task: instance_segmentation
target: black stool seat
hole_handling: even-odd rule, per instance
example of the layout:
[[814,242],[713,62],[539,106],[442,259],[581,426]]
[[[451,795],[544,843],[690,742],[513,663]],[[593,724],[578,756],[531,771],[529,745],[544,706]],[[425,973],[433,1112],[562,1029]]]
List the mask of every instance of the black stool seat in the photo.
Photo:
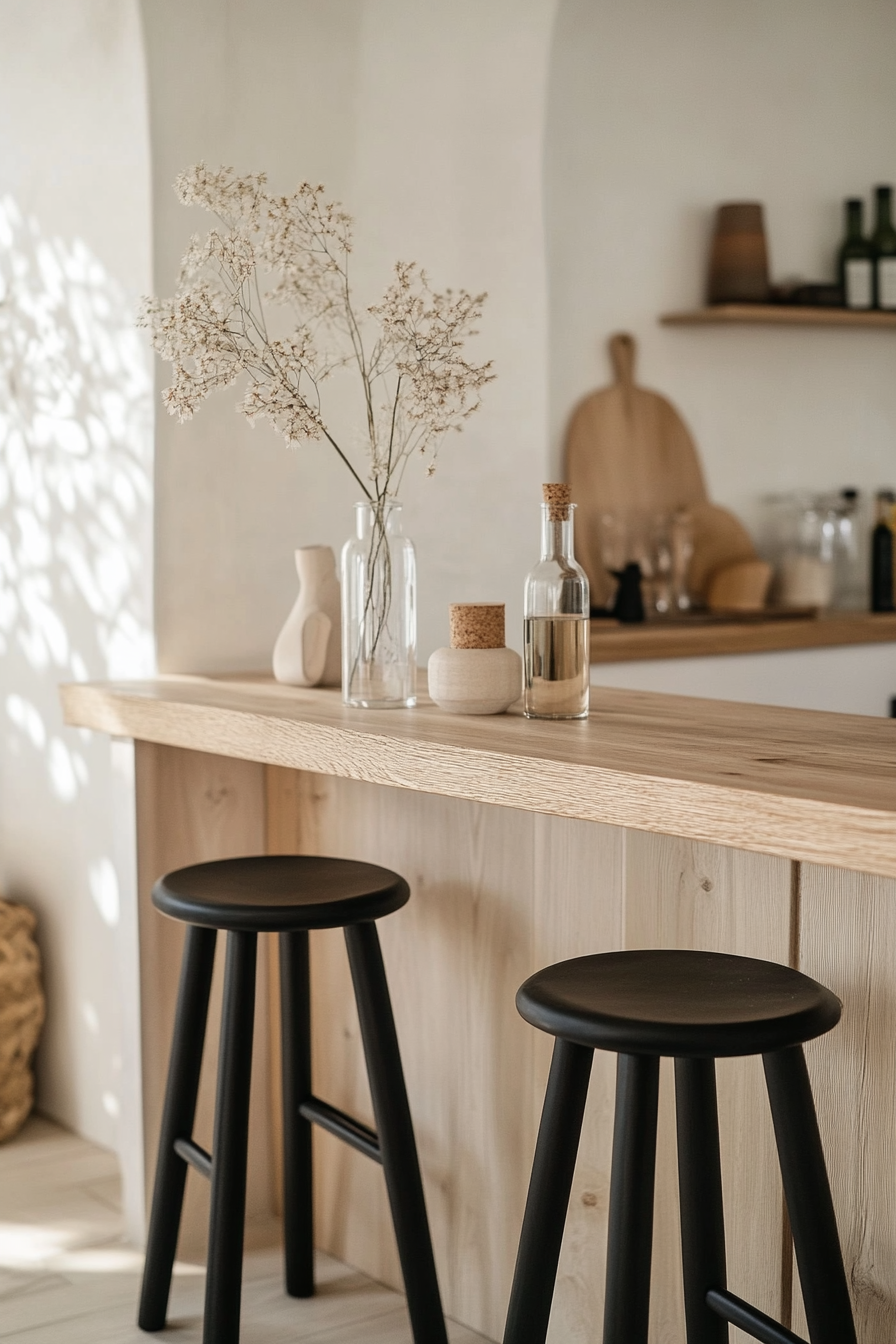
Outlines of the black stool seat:
[[839,1022],[841,1006],[835,995],[811,978],[784,965],[727,954],[677,950],[620,951],[571,959],[548,967],[529,978],[519,989],[516,1001],[519,1012],[530,1024],[552,1035],[587,1047],[622,1053],[708,1058],[763,1054],[806,1042],[827,1032]]
[[397,911],[410,899],[408,883],[392,871],[362,862],[315,856],[268,855],[215,861],[195,865],[166,874],[153,886],[152,901],[162,913],[196,926],[255,932],[274,932],[341,927],[376,920]]

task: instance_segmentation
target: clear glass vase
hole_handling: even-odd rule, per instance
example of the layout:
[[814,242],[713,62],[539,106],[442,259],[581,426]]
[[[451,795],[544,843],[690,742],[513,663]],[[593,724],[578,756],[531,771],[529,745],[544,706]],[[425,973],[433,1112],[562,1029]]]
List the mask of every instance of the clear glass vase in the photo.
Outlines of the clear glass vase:
[[359,707],[408,707],[416,704],[416,564],[413,544],[402,533],[402,507],[394,502],[364,503],[355,504],[355,536],[347,542],[342,551],[343,703]]

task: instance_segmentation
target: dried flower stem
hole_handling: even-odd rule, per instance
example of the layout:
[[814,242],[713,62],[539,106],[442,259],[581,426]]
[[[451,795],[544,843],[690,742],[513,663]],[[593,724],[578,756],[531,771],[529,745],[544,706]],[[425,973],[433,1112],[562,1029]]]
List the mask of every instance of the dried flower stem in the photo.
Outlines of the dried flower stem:
[[[219,224],[203,238],[195,235],[184,257],[177,290],[171,299],[146,299],[141,318],[159,355],[172,365],[173,381],[162,393],[167,410],[182,421],[189,420],[206,397],[246,376],[249,384],[237,407],[251,422],[265,417],[291,446],[325,437],[375,510],[370,575],[380,556],[390,554],[385,531],[385,504],[395,499],[410,458],[422,455],[431,476],[440,444],[449,430],[459,430],[480,405],[481,390],[492,378],[491,363],[475,364],[463,358],[463,344],[476,330],[486,296],[460,291],[435,292],[417,263],[399,263],[380,303],[367,308],[365,321],[377,330],[370,346],[352,301],[349,270],[353,222],[337,203],[325,200],[323,188],[303,183],[288,197],[267,193],[265,175],[237,176],[230,167],[211,170],[201,163],[180,174],[175,185],[182,203],[198,205],[215,215]],[[351,364],[358,369],[364,403],[366,470],[355,463],[324,422],[320,387],[332,372]],[[291,307],[296,320],[279,335],[270,334],[267,305],[282,312]],[[391,570],[382,611],[377,612],[376,646],[383,631],[391,597]],[[365,601],[365,615],[378,604],[372,576]],[[272,288],[262,288],[261,272],[272,279]]]

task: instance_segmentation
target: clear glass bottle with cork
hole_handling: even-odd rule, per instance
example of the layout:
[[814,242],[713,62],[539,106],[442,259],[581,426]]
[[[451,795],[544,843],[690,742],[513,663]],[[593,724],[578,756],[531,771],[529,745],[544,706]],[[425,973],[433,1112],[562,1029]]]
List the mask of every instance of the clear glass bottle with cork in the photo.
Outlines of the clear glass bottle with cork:
[[575,505],[571,503],[570,486],[554,482],[543,486],[541,558],[526,579],[524,600],[524,713],[529,718],[576,719],[588,716],[589,698],[589,666],[590,606],[588,577],[574,559],[573,538]]

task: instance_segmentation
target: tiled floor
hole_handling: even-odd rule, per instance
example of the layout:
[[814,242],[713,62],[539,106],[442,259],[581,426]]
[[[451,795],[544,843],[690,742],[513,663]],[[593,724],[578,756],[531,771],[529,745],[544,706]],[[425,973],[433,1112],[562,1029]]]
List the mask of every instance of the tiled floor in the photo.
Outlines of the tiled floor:
[[[194,1266],[177,1266],[169,1313],[169,1328],[151,1337],[140,1332],[134,1323],[142,1257],[122,1240],[117,1168],[114,1156],[38,1117],[32,1117],[18,1137],[0,1148],[0,1341],[8,1344],[145,1344],[149,1338],[181,1344],[200,1344],[204,1273]],[[318,1258],[318,1293],[314,1299],[297,1303],[283,1294],[279,1252],[269,1250],[249,1253],[245,1262],[241,1340],[246,1344],[408,1344],[412,1340],[402,1297],[325,1255]],[[449,1324],[451,1344],[483,1344],[482,1337],[462,1327]]]

